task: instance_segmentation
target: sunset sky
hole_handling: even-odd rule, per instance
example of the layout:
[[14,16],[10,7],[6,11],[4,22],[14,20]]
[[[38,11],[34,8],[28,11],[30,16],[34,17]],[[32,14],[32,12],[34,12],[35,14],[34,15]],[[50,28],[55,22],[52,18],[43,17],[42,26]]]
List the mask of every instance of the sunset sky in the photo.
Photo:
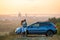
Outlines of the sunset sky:
[[23,14],[27,13],[25,14],[32,14],[30,15],[35,14],[40,15],[38,14],[43,15],[53,15],[51,14],[56,15],[58,15],[56,16],[60,15],[60,0],[0,0],[0,15],[10,15],[15,14],[15,15],[19,13],[20,12]]

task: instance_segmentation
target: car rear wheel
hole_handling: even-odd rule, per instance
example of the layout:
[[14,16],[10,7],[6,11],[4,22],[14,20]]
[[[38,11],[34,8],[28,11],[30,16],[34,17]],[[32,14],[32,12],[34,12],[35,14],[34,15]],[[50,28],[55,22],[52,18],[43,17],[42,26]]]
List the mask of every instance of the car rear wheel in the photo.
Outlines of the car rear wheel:
[[46,36],[52,37],[53,36],[53,32],[52,31],[48,31],[46,34]]

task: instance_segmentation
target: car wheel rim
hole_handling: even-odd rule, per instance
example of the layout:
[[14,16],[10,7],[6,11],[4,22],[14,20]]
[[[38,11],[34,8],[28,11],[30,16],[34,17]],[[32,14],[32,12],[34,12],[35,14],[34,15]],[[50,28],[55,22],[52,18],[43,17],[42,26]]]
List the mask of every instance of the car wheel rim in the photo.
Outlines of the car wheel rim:
[[50,30],[47,34],[47,36],[53,36],[53,34]]

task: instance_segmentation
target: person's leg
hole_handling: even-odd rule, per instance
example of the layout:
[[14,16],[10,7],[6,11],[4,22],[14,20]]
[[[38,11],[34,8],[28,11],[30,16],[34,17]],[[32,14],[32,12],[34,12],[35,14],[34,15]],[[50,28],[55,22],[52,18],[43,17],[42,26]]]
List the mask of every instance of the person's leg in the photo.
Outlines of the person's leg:
[[25,33],[25,37],[27,37],[28,33],[27,35],[27,30]]

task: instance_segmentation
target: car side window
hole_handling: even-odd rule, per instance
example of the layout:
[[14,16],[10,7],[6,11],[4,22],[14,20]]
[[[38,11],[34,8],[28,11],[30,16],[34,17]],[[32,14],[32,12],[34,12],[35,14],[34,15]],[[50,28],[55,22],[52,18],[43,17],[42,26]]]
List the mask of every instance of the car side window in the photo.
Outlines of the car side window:
[[37,23],[32,25],[34,27],[39,27],[39,24]]
[[41,22],[40,26],[50,26],[48,24],[42,23]]

